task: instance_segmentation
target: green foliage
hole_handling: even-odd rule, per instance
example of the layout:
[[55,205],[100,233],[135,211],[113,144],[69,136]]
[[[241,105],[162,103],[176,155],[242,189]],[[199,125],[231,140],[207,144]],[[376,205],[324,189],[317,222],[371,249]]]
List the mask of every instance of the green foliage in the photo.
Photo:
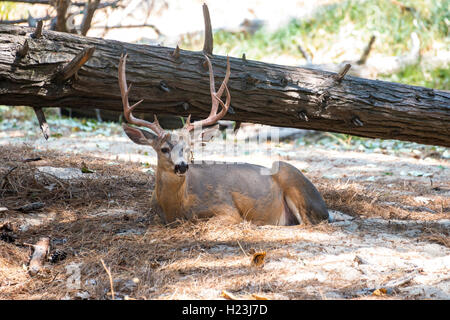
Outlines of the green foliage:
[[415,31],[420,34],[421,39],[425,46],[429,45],[433,40],[444,39],[448,36],[448,26],[450,17],[448,0],[412,0],[402,2],[407,6],[413,8],[413,12],[403,10],[398,6],[387,0],[368,0],[364,1],[348,0],[335,4],[319,7],[310,19],[293,20],[286,26],[274,32],[270,33],[263,29],[259,30],[252,36],[241,33],[231,33],[223,31],[216,32],[214,37],[216,48],[220,51],[228,52],[239,46],[240,54],[246,52],[248,58],[254,48],[266,55],[270,53],[275,49],[281,53],[299,54],[296,45],[299,39],[305,43],[312,43],[317,48],[327,46],[334,41],[341,28],[350,24],[354,30],[364,31],[368,40],[372,34],[377,33],[381,39],[376,47],[382,46],[382,52],[388,55],[397,55],[406,50],[409,44],[410,34]]
[[[261,60],[269,56],[278,55],[287,55],[297,57],[300,65],[304,62],[297,46],[301,43],[306,45],[306,49],[312,48],[316,51],[329,51],[331,47],[349,35],[357,41],[367,43],[371,35],[376,34],[377,39],[371,53],[378,53],[389,56],[402,55],[410,49],[410,37],[412,32],[417,32],[421,41],[421,50],[422,54],[431,49],[434,41],[441,43],[441,47],[448,47],[449,25],[450,21],[449,0],[407,0],[400,3],[413,10],[405,10],[388,0],[348,0],[320,7],[308,18],[292,20],[285,26],[274,32],[270,32],[266,29],[262,28],[252,35],[243,33],[232,33],[224,31],[219,31],[214,34],[215,52],[219,54],[229,54],[233,56],[241,56],[245,52],[247,59]],[[399,73],[384,78],[385,80],[449,90],[448,70],[441,68],[429,71],[424,71],[418,66],[411,66]],[[333,61],[340,62],[339,52]],[[190,44],[182,44],[188,48]]]
[[[338,133],[326,132],[315,132],[298,139],[295,142],[296,147],[303,146],[321,146],[327,149],[338,150],[353,151],[370,153],[397,154],[395,155],[408,154],[426,154],[431,152],[440,158],[448,159],[450,155],[449,153],[449,149],[444,147],[424,145],[412,142],[396,140],[374,139],[361,137]],[[385,172],[384,175],[393,175],[389,172]]]
[[0,20],[6,20],[10,19],[10,16],[11,14],[14,10],[16,6],[16,4],[11,2],[3,1],[1,2],[0,3]]
[[12,107],[4,106],[0,105],[0,122],[9,120],[13,119],[22,120],[20,121],[33,119],[35,118],[35,114],[32,108],[28,107],[20,106]]
[[395,82],[399,82],[411,85],[415,85],[438,89],[445,90],[450,90],[450,71],[448,68],[440,67],[430,70],[422,70],[419,65],[412,65],[414,66],[409,66],[400,72],[392,75],[383,77],[384,80]]

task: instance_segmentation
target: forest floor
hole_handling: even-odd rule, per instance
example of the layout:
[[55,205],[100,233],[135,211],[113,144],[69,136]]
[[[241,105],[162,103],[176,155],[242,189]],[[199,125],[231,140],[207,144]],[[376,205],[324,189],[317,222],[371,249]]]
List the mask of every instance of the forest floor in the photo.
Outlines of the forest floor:
[[[223,299],[223,290],[238,298],[297,299],[450,299],[450,149],[402,142],[364,139],[338,134],[306,132],[290,140],[268,144],[273,152],[270,157],[260,152],[258,143],[244,146],[241,140],[232,153],[225,152],[222,141],[211,142],[205,150],[205,157],[218,161],[241,161],[270,166],[273,160],[287,161],[301,170],[320,191],[335,221],[314,226],[256,226],[246,222],[226,226],[214,220],[182,223],[165,227],[151,211],[150,196],[153,189],[156,159],[153,150],[131,143],[117,124],[47,117],[52,133],[48,142],[43,139],[33,114],[26,120],[15,110],[0,106],[0,299],[112,299],[110,279],[102,263],[111,273],[115,299]],[[448,89],[448,38],[444,32],[447,16],[439,1],[413,1],[416,15],[400,9],[395,2],[315,1],[290,0],[278,7],[267,1],[253,1],[214,2],[208,3],[215,32],[215,53],[241,56],[244,51],[249,59],[291,65],[305,63],[297,47],[300,43],[312,54],[315,63],[326,63],[359,57],[371,35],[378,36],[370,60],[380,55],[398,55],[408,51],[410,33],[417,32],[423,44],[421,62],[389,78],[393,81],[442,89]],[[160,38],[150,29],[131,32],[127,29],[91,29],[89,35],[121,40],[175,46],[178,42],[183,49],[201,50],[203,19],[200,1],[156,1],[148,16],[143,1],[131,0],[126,7],[95,14],[94,25],[134,24],[148,22],[156,25],[166,38]],[[39,274],[32,276],[27,271],[31,250],[29,244],[35,244],[41,237],[51,237],[50,260]],[[240,32],[243,22],[259,22],[267,23],[264,28],[254,33]],[[26,204],[41,203],[42,209],[25,212],[18,210]],[[32,16],[42,16],[38,6],[32,6]],[[241,130],[250,136],[257,127],[248,127]],[[333,10],[316,10],[317,3],[327,6]],[[18,19],[26,11],[17,4]],[[432,72],[424,69],[424,63],[429,61]],[[258,256],[262,264],[251,263]]]
[[[50,127],[56,130],[47,142],[42,138],[34,120],[19,125],[4,121],[0,133],[0,299],[112,299],[109,277],[101,262],[111,271],[115,299],[222,299],[223,290],[238,298],[299,299],[450,299],[450,166],[448,149],[401,142],[364,139],[342,135],[307,132],[296,138],[272,144],[273,157],[267,157],[251,146],[243,153],[238,142],[236,155],[225,154],[220,141],[211,143],[206,149],[206,158],[217,160],[242,161],[267,165],[274,159],[287,161],[302,170],[322,194],[334,218],[334,222],[311,226],[256,226],[246,222],[226,226],[214,220],[182,223],[165,227],[150,209],[150,196],[154,187],[155,151],[128,141],[119,124],[84,122],[67,119],[49,119]],[[47,261],[39,275],[31,276],[27,271],[31,250],[29,245],[37,242],[40,237],[50,237],[53,262]],[[18,208],[35,202],[43,202],[43,209],[22,213]],[[248,134],[256,127],[248,127],[243,131]],[[251,263],[259,256],[261,264]]]

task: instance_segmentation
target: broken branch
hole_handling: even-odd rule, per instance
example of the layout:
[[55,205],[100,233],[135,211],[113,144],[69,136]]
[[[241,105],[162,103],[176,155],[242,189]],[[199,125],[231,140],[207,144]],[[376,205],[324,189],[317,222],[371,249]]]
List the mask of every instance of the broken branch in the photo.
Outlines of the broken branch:
[[172,53],[173,54],[171,54],[174,59],[178,59],[180,55],[180,49],[178,45],[177,45],[175,49]]
[[346,64],[342,70],[336,75],[335,80],[336,82],[340,83],[350,69],[351,68],[351,64]]
[[59,71],[57,73],[55,76],[56,81],[60,82],[64,82],[65,81],[71,77],[78,71],[79,71],[84,64],[91,58],[95,50],[95,47],[91,46],[84,49],[78,54],[66,65]]
[[33,276],[37,274],[42,268],[47,255],[48,255],[50,246],[50,238],[48,237],[41,237],[38,242],[34,245],[32,245],[33,250],[34,250],[30,261],[29,268],[29,273]]
[[109,268],[107,268],[103,260],[104,259],[100,259],[101,263],[102,263],[103,267],[108,275],[110,283],[111,292],[112,300],[115,300],[114,292],[113,281],[111,273]]
[[38,210],[42,209],[45,205],[45,203],[41,202],[36,202],[28,204],[27,204],[13,210],[24,212],[24,213]]
[[308,64],[312,64],[312,60],[311,57],[303,47],[299,44],[298,43],[297,47],[300,52],[305,59],[307,63]]
[[39,20],[37,24],[37,26],[32,36],[33,38],[38,39],[42,37],[43,25],[43,20]]
[[36,115],[39,122],[39,124],[45,139],[48,140],[49,134],[49,127],[42,109],[41,107],[33,107],[34,110]]
[[203,4],[203,12],[205,28],[205,36],[204,43],[203,52],[208,55],[212,55],[213,53],[213,37],[211,21],[208,6],[205,4]]
[[16,54],[19,58],[25,57],[28,52],[29,48],[28,39],[26,39],[23,45],[19,46],[19,47]]
[[361,65],[365,64],[369,55],[373,44],[376,38],[376,37],[372,35],[368,44],[360,58],[356,63],[359,65]]

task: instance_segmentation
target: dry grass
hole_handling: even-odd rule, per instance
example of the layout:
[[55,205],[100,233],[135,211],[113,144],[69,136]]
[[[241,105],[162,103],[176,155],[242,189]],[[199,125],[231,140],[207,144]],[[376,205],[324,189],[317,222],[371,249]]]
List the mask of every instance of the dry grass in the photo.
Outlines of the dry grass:
[[[107,208],[118,207],[130,201],[130,195],[138,199],[147,199],[148,192],[153,186],[153,177],[145,175],[138,171],[139,165],[129,163],[125,166],[108,166],[103,159],[97,159],[90,157],[76,156],[51,152],[40,153],[28,148],[10,148],[0,147],[2,166],[0,170],[0,193],[3,205],[9,208],[16,208],[26,203],[40,201],[47,204],[46,208],[60,211],[67,207],[88,212],[97,207],[105,207],[105,201]],[[93,170],[99,174],[93,177],[87,174],[85,179],[63,180],[51,174],[36,170],[36,166],[44,166],[82,168],[82,163],[88,163],[89,169]],[[24,160],[39,157],[43,160],[29,162],[21,162]],[[10,173],[12,167],[18,167]]]
[[423,230],[423,235],[421,236],[421,240],[429,241],[432,242],[440,244],[447,247],[448,248],[450,248],[450,230],[446,229],[438,228],[430,226],[431,227],[425,227]]
[[[361,182],[359,183],[331,183],[328,181],[320,181],[318,187],[329,207],[335,210],[345,212],[353,216],[380,217],[387,219],[395,219],[404,220],[408,219],[417,220],[432,220],[448,218],[450,211],[450,199],[445,189],[434,188],[430,185],[423,185],[421,181],[405,183],[399,179],[396,183],[390,183],[396,187],[390,187],[383,184]],[[429,198],[431,201],[426,205],[418,203],[414,198],[418,196]]]
[[[0,242],[0,299],[56,299],[86,297],[93,299],[111,299],[111,283],[102,261],[110,271],[115,298],[130,297],[140,299],[220,298],[220,292],[225,290],[241,298],[264,297],[268,298],[321,299],[321,294],[310,293],[306,288],[321,284],[314,280],[288,282],[280,280],[283,271],[276,273],[263,267],[252,267],[252,253],[266,251],[266,261],[285,259],[297,263],[297,257],[288,248],[299,243],[305,243],[304,233],[315,232],[330,234],[336,231],[336,227],[326,223],[311,227],[299,226],[285,228],[283,232],[275,227],[258,227],[246,222],[224,226],[222,220],[196,221],[182,221],[169,227],[163,226],[149,207],[149,196],[153,186],[153,176],[142,173],[138,164],[122,163],[116,166],[106,164],[104,160],[52,152],[40,153],[28,148],[0,147],[2,165],[0,169],[0,207],[15,208],[30,202],[40,201],[46,203],[42,213],[54,215],[41,225],[20,232],[19,227],[23,219],[32,215],[11,210],[0,213],[0,222],[8,221],[16,238],[14,243]],[[404,219],[413,215],[410,211],[393,206],[386,207],[381,204],[392,199],[384,185],[369,191],[364,184],[331,185],[328,181],[316,179],[316,183],[330,208],[348,213],[356,217],[374,215]],[[24,268],[29,259],[30,249],[22,243],[33,243],[41,236],[49,236],[52,240],[52,252],[59,248],[67,253],[67,259],[53,264],[48,263],[39,276],[31,277]],[[71,167],[80,168],[83,162],[95,172],[96,178],[65,180],[37,171],[36,166]],[[448,239],[442,230],[429,229],[421,240],[437,241],[448,247]],[[68,283],[71,275],[70,266],[79,266],[81,281],[78,287],[72,289]],[[444,217],[448,209],[448,199],[442,199],[445,212],[434,216]],[[406,196],[398,200],[404,205],[413,205]],[[39,161],[23,162],[19,160],[41,157]],[[118,210],[116,214],[100,214],[108,210]],[[440,194],[427,190],[429,194],[438,199]],[[357,283],[353,287],[364,287],[365,283]],[[138,279],[132,286],[129,281],[134,278]],[[336,289],[347,291],[336,283]]]

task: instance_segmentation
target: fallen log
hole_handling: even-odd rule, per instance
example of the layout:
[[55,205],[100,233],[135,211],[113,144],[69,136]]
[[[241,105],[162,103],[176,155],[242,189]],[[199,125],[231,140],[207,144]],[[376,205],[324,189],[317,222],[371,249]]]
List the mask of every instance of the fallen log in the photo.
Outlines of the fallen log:
[[[135,111],[187,116],[191,113],[193,119],[203,117],[209,113],[211,100],[209,89],[208,74],[203,53],[156,46],[141,45],[44,30],[41,37],[32,37],[34,28],[0,25],[0,104],[13,106],[22,105],[37,107],[67,107],[85,109],[95,108],[120,111],[122,107],[117,78],[117,69],[120,53],[128,52],[127,77],[133,86],[129,102],[145,99]],[[279,126],[337,132],[372,138],[395,139],[450,147],[450,92],[381,81],[368,80],[319,70],[270,64],[231,57],[231,75],[229,86],[232,98],[231,110],[225,118],[231,120]],[[218,82],[225,75],[226,57],[212,55],[212,61]],[[70,71],[72,75],[66,79],[68,65],[77,67]],[[87,48],[94,48],[93,54],[86,60],[83,54],[93,51]]]

